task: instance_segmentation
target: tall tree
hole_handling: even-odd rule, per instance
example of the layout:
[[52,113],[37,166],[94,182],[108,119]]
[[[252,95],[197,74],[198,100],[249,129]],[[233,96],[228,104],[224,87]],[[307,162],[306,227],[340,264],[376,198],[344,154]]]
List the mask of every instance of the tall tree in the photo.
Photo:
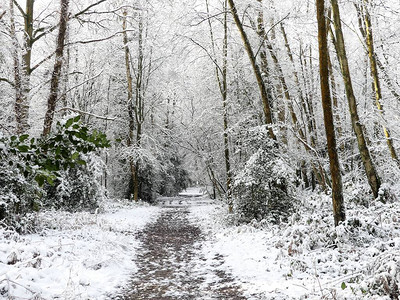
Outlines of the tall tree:
[[381,183],[376,171],[375,167],[370,154],[363,131],[363,127],[359,118],[356,99],[354,94],[348,61],[345,46],[341,22],[340,12],[337,0],[331,0],[334,28],[335,28],[336,42],[336,47],[338,59],[339,60],[347,98],[350,112],[352,127],[355,133],[360,154],[366,173],[368,182],[375,198],[379,196],[379,190]]
[[321,94],[324,118],[324,122],[327,140],[327,144],[332,182],[332,196],[334,219],[335,226],[337,226],[340,222],[345,220],[345,213],[342,186],[342,181],[338,156],[336,146],[335,128],[334,125],[330,90],[329,75],[328,58],[327,35],[325,13],[325,0],[316,0],[318,28],[319,60]]
[[19,47],[18,40],[16,34],[16,30],[14,10],[14,0],[10,0],[10,35],[12,42],[12,50],[14,78],[13,86],[15,90],[15,102],[14,106],[17,128],[16,133],[20,134],[24,132],[29,128],[28,121],[28,111],[29,105],[27,105],[22,89],[21,68],[19,57]]
[[45,115],[43,131],[44,136],[50,133],[54,117],[54,115],[58,97],[58,91],[61,74],[62,67],[63,63],[64,47],[64,43],[66,35],[67,30],[68,14],[69,0],[61,0],[60,5],[61,5],[61,9],[59,26],[59,30],[57,39],[57,43],[55,55],[55,61],[53,70],[51,78],[50,90],[50,94],[48,98],[47,105],[47,110]]
[[[127,85],[128,98],[127,100],[128,108],[129,126],[128,131],[127,146],[130,147],[135,144],[134,137],[135,139],[135,119],[134,110],[133,85],[133,80],[131,72],[131,63],[130,52],[128,44],[127,27],[127,11],[126,8],[123,12],[123,22],[122,26],[123,30],[123,35],[124,53],[126,73]],[[131,175],[131,179],[133,184],[133,197],[135,201],[138,201],[139,193],[138,174],[136,164],[132,158],[130,158],[129,161]]]
[[[235,4],[233,0],[228,0],[229,5],[231,13],[234,19],[236,25],[239,31],[244,44],[245,49],[247,53],[253,69],[254,75],[255,75],[260,92],[263,105],[264,109],[265,121],[267,125],[273,125],[271,107],[272,96],[269,92],[265,83],[262,76],[259,65],[257,64],[255,55],[243,25],[239,17]],[[269,127],[269,136],[276,140],[276,136],[273,131],[271,127]]]
[[[232,212],[233,208],[232,204],[231,189],[232,176],[231,171],[230,156],[228,126],[228,84],[227,80],[228,60],[228,39],[227,4],[227,0],[225,0],[223,7],[224,14],[223,21],[222,64],[222,66],[218,65],[216,58],[214,59],[215,67],[215,72],[220,93],[222,98],[223,118],[223,123],[224,157],[225,163],[226,185],[226,194],[228,201],[229,207],[229,211]],[[210,30],[211,45],[214,57],[216,57],[216,43],[210,17],[209,5],[208,0],[206,0],[206,4],[208,17],[208,23]]]
[[[372,85],[375,98],[375,103],[377,107],[379,114],[383,116],[384,115],[384,111],[382,103],[382,94],[380,80],[378,72],[378,67],[374,44],[373,30],[372,25],[371,18],[366,4],[367,0],[363,0],[364,4],[363,6],[356,5],[357,12],[360,19],[362,18],[364,22],[364,29],[360,25],[360,30],[365,40],[367,47],[367,51],[369,59],[371,75],[373,80],[373,85]],[[394,161],[399,165],[400,163],[399,159],[393,144],[393,140],[391,136],[390,130],[384,125],[382,125],[383,132],[385,136],[388,148],[391,156]]]

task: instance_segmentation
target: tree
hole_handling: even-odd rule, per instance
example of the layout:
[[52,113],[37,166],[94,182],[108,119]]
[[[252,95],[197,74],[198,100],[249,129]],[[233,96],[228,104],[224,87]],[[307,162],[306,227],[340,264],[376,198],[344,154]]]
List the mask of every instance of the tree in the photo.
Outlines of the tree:
[[375,198],[379,197],[379,189],[381,184],[380,179],[377,174],[376,170],[369,151],[364,134],[362,125],[358,115],[357,104],[353,89],[349,66],[345,46],[341,22],[340,12],[337,0],[331,0],[333,19],[336,37],[336,47],[338,59],[339,60],[347,98],[348,102],[351,119],[352,127],[357,139],[357,142],[362,161],[366,172],[368,182]]
[[251,45],[238,14],[235,4],[233,0],[228,0],[229,5],[231,13],[234,19],[236,25],[239,31],[247,53],[252,66],[253,71],[256,78],[260,93],[263,105],[264,110],[265,122],[269,127],[269,133],[270,137],[276,140],[276,136],[271,127],[273,123],[272,118],[272,114],[270,104],[272,100],[272,96],[269,92],[265,83],[262,76],[259,65],[257,64],[255,55]]
[[58,92],[59,84],[63,62],[64,47],[64,43],[66,35],[68,18],[68,14],[69,0],[61,0],[60,4],[61,8],[59,27],[55,57],[55,61],[51,79],[50,93],[48,98],[47,105],[47,110],[45,115],[43,131],[44,137],[50,133],[54,117],[55,110],[58,98]]
[[340,168],[336,145],[335,128],[333,118],[332,106],[330,93],[329,74],[328,58],[327,35],[325,15],[325,0],[317,0],[316,3],[317,10],[318,32],[319,54],[320,76],[321,94],[324,118],[324,122],[327,140],[328,153],[329,157],[332,182],[332,196],[334,219],[335,226],[337,226],[340,222],[345,220],[345,213],[342,186],[342,181]]
[[[360,23],[360,30],[365,40],[367,47],[367,51],[369,59],[371,75],[373,80],[373,90],[375,98],[375,103],[379,113],[383,117],[384,113],[382,102],[382,94],[381,85],[378,72],[378,67],[374,44],[373,31],[370,14],[366,5],[368,1],[364,0],[364,5],[362,6],[356,5],[355,3],[359,19],[363,19],[365,27],[363,28]],[[386,140],[389,151],[392,159],[400,166],[400,162],[398,156],[394,147],[393,142],[390,131],[384,124],[382,127]]]
[[[128,97],[127,101],[128,107],[129,127],[128,130],[127,147],[133,146],[134,142],[135,118],[134,113],[133,85],[133,79],[131,73],[131,64],[130,53],[128,44],[127,27],[127,10],[124,10],[123,15],[123,25],[122,23],[123,31],[123,38],[125,61],[126,73],[127,87]],[[138,201],[139,194],[138,187],[138,172],[137,167],[132,157],[129,161],[131,175],[131,179],[133,183],[133,197],[135,201]]]
[[[223,124],[224,158],[225,162],[226,184],[226,195],[228,200],[229,206],[229,211],[232,212],[231,186],[232,180],[230,157],[228,127],[228,84],[227,80],[228,58],[228,34],[227,11],[227,1],[225,0],[223,7],[224,14],[223,21],[223,31],[222,54],[222,66],[219,65],[216,58],[213,60],[215,64],[215,72],[220,94],[222,98],[223,116]],[[208,0],[206,0],[206,4],[208,17],[208,23],[210,30],[210,34],[213,56],[216,57],[216,43],[211,22],[209,9],[209,5]],[[210,172],[211,178],[214,177],[212,172]],[[215,177],[214,180],[215,183]]]

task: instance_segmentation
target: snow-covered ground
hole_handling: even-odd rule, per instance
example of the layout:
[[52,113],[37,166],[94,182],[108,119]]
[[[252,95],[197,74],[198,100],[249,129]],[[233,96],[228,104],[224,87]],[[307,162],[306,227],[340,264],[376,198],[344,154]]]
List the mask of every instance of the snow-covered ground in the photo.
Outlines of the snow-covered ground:
[[227,225],[226,209],[223,205],[215,206],[193,206],[191,210],[192,218],[201,222],[203,230],[210,232],[211,239],[203,245],[203,254],[208,260],[218,253],[224,257],[223,267],[234,276],[244,289],[244,293],[248,299],[262,299],[398,299],[400,280],[400,208],[395,204],[372,203],[369,208],[354,207],[347,210],[347,223],[334,229],[329,196],[317,196],[311,194],[303,196],[305,206],[293,217],[289,224],[273,225],[261,222],[248,225],[232,226]]
[[[302,206],[287,224],[274,225],[264,222],[255,222],[248,225],[232,226],[233,220],[226,213],[226,206],[220,202],[211,200],[199,190],[189,190],[181,194],[187,200],[177,199],[173,206],[163,208],[143,205],[110,205],[106,212],[101,214],[48,212],[38,215],[42,229],[39,234],[26,235],[22,236],[7,230],[0,230],[0,299],[105,299],[122,288],[138,269],[134,260],[140,245],[134,234],[156,219],[164,209],[190,205],[189,221],[202,229],[204,239],[198,240],[203,246],[197,247],[191,263],[192,269],[205,277],[204,285],[219,280],[212,268],[217,268],[235,279],[236,285],[241,285],[244,295],[250,299],[398,299],[400,280],[400,207],[394,203],[371,202],[369,207],[348,205],[346,223],[334,229],[331,211],[331,200],[329,196],[307,193],[298,196],[303,200]],[[170,205],[165,197],[159,204]]]
[[100,299],[105,298],[107,293],[113,292],[126,283],[132,273],[137,269],[133,260],[135,256],[135,250],[138,246],[138,242],[135,238],[134,233],[156,218],[159,212],[160,208],[143,205],[118,205],[114,203],[104,214],[48,212],[39,214],[40,224],[44,229],[38,234],[26,235],[22,236],[10,231],[0,230],[0,299]]

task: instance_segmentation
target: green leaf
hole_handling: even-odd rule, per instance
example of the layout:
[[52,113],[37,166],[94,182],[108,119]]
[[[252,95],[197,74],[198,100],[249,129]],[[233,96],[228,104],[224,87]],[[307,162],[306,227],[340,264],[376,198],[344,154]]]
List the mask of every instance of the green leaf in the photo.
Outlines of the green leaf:
[[35,181],[37,182],[40,187],[42,187],[44,185],[44,181],[45,179],[43,175],[36,175],[35,177]]
[[19,139],[20,142],[24,142],[27,138],[28,140],[29,135],[28,134],[24,134],[20,136]]
[[347,287],[348,286],[344,283],[346,282],[342,282],[341,286],[342,290],[346,289]]
[[47,176],[46,179],[48,183],[52,186],[54,185],[54,177],[52,176]]
[[16,148],[21,152],[28,152],[29,150],[29,146],[25,145],[20,145]]
[[74,160],[78,159],[79,157],[79,152],[76,152],[72,154],[71,159]]
[[81,118],[81,116],[79,115],[73,118],[74,123],[75,122],[78,122]]
[[11,136],[10,140],[11,138],[11,141],[15,141],[17,138],[17,136]]
[[81,165],[86,165],[86,161],[82,160],[77,160],[77,163]]
[[69,128],[74,122],[74,119],[72,118],[70,119],[68,119],[65,125],[65,128]]

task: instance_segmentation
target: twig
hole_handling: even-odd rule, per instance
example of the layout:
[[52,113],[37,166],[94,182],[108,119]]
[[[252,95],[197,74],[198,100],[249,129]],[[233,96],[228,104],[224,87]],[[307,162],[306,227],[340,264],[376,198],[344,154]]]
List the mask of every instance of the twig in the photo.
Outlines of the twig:
[[86,80],[70,88],[64,92],[59,96],[57,100],[58,100],[64,96],[69,92],[74,89],[77,88],[82,85],[92,80],[97,78],[98,77],[102,74],[103,70],[101,70],[98,74],[93,76],[94,77],[89,78]]
[[14,87],[15,86],[13,82],[6,78],[0,77],[0,83],[2,81],[7,83]]
[[[103,38],[96,39],[84,41],[77,41],[65,44],[67,45],[82,44],[86,44],[98,42],[105,41],[110,39],[118,35],[119,34],[123,33],[124,31],[119,31],[107,37]],[[137,30],[130,29],[132,30],[127,29],[129,30],[124,30],[127,32],[134,32]]]
[[60,112],[68,110],[71,111],[81,114],[89,115],[90,116],[100,119],[104,120],[108,120],[113,121],[117,119],[116,117],[112,118],[110,118],[105,116],[101,116],[87,112],[77,109],[69,107],[65,107],[60,109],[56,112]]
[[33,294],[34,295],[37,293],[27,287],[19,283],[8,278],[6,278],[1,280],[0,279],[0,283],[4,281],[10,282],[14,284],[22,287]]
[[11,133],[11,131],[3,125],[1,124],[0,123],[0,127],[7,131],[10,135]]

